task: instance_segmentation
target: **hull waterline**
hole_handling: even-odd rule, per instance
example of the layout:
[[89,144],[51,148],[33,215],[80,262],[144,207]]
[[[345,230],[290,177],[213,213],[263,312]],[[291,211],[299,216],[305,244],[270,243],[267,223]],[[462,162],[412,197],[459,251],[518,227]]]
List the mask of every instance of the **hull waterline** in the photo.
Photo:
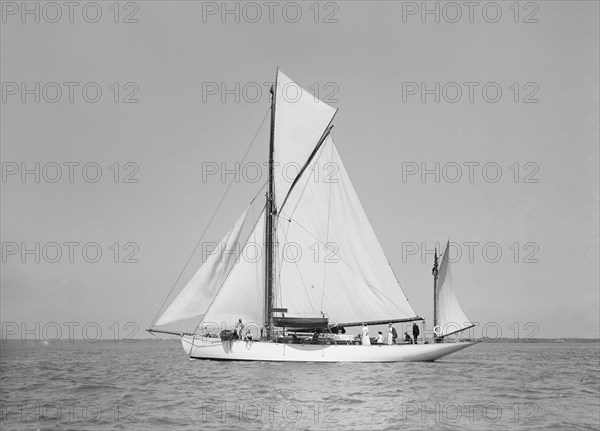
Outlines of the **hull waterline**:
[[190,336],[183,336],[181,340],[183,348],[191,359],[225,360],[240,361],[273,361],[296,362],[410,362],[433,361],[473,345],[476,342],[467,342],[409,345],[373,345],[369,346],[338,344],[295,344],[253,341],[222,341],[217,339],[197,338]]

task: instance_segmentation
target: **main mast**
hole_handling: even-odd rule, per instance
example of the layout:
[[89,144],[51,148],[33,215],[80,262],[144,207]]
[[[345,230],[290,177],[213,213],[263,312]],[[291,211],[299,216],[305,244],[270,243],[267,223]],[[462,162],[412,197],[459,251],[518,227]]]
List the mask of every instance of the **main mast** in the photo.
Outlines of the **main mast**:
[[434,284],[433,282],[434,292],[433,299],[434,307],[433,305],[434,311],[433,323],[434,333],[434,339],[438,337],[435,333],[435,330],[438,325],[437,307],[438,293],[437,287],[438,273],[439,273],[438,268],[438,260],[437,249],[436,247],[434,257],[434,263],[432,271],[432,274],[434,278]]
[[277,211],[275,204],[274,175],[274,142],[275,120],[275,113],[277,86],[277,76],[275,83],[271,88],[271,119],[270,138],[269,161],[268,188],[266,199],[265,238],[265,248],[266,252],[265,267],[265,304],[264,325],[266,332],[266,339],[271,340],[273,333],[273,299],[274,263],[275,230],[274,225],[274,221]]

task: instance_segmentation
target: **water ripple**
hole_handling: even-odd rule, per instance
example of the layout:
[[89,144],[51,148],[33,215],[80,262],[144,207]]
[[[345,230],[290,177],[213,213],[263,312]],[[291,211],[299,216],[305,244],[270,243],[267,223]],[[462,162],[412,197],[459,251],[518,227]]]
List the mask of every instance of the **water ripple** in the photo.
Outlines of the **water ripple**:
[[542,429],[598,429],[600,392],[599,346],[595,344],[481,344],[434,363],[360,364],[310,364],[189,361],[176,342],[144,342],[134,343],[57,343],[45,347],[35,343],[6,342],[1,344],[0,367],[0,396],[3,429],[78,430],[220,430],[239,429],[262,430],[312,429],[316,430],[411,429],[493,430]]

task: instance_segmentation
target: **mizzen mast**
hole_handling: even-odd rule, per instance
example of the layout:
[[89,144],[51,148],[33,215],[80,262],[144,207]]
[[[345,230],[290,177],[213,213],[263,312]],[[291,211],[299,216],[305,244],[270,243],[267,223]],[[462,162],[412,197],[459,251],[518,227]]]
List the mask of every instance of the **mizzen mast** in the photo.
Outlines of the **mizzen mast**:
[[438,300],[438,293],[437,284],[439,271],[438,268],[438,260],[437,249],[436,247],[434,257],[434,264],[432,270],[432,274],[434,278],[434,284],[433,282],[434,292],[433,299],[434,304],[433,309],[434,307],[434,316],[433,320],[434,330],[438,325],[438,318],[437,314],[438,308],[437,304]]

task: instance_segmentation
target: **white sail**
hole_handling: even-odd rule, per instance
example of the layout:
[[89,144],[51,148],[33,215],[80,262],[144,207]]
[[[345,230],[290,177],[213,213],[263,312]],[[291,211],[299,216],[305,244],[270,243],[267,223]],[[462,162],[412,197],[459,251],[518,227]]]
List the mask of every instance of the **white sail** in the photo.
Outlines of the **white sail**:
[[471,327],[472,325],[462,309],[454,292],[451,267],[449,259],[449,242],[447,243],[438,271],[437,288],[437,324],[440,328],[437,332],[437,336],[445,336]]
[[309,157],[323,133],[334,116],[336,109],[317,99],[308,91],[301,87],[278,69],[276,94],[274,140],[274,158],[275,204],[279,208],[300,170]]
[[237,253],[232,253],[238,243],[241,231],[247,216],[247,208],[231,229],[224,237],[215,250],[185,286],[157,321],[155,325],[164,325],[196,317],[203,315],[236,261]]
[[277,274],[277,307],[288,308],[288,316],[309,317],[327,317],[336,322],[354,322],[416,317],[392,271],[336,149],[332,137],[328,136],[305,172],[294,187],[284,207],[280,209],[277,228],[278,247]]
[[239,262],[233,267],[213,301],[202,321],[202,326],[214,328],[217,326],[221,329],[233,329],[233,325],[240,319],[251,329],[256,337],[260,332],[259,328],[263,326],[264,306],[264,262],[265,214],[263,210],[241,251]]

